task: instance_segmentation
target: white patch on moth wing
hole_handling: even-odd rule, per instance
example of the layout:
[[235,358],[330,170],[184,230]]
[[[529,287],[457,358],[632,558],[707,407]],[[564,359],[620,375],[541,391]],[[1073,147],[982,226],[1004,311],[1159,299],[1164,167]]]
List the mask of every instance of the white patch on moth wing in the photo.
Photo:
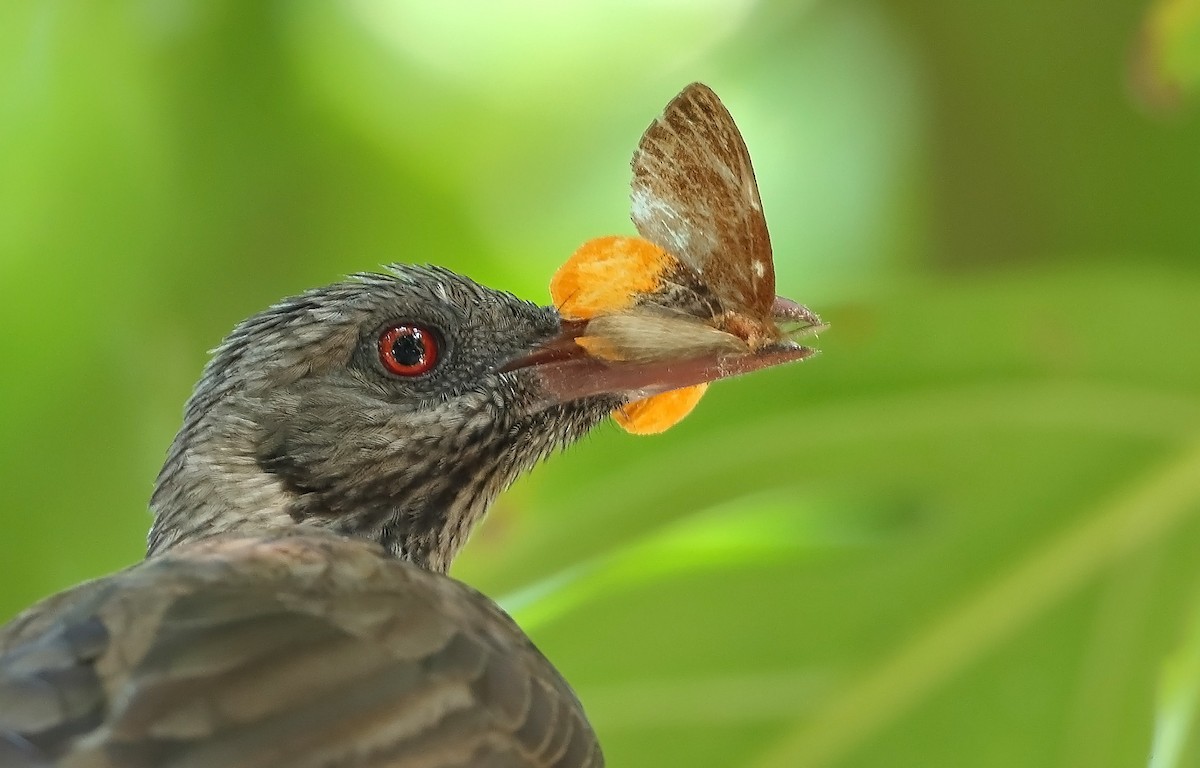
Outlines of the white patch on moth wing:
[[671,216],[675,215],[669,204],[642,188],[638,188],[631,193],[631,215],[636,220],[662,219],[664,214]]
[[674,254],[685,253],[689,250],[691,238],[690,233],[686,228],[667,227],[667,231],[670,247],[668,251]]
[[715,169],[724,182],[730,187],[735,189],[744,187],[744,179],[742,174],[724,162],[712,157],[710,162],[705,163],[708,167]]
[[690,244],[690,232],[682,225],[682,217],[665,201],[642,188],[634,189],[631,198],[631,217],[641,230],[642,222],[653,223],[653,228],[664,235],[668,241],[669,251],[676,254],[686,252]]
[[752,263],[752,271],[757,278],[763,278],[765,274],[765,264],[760,260],[755,259]]

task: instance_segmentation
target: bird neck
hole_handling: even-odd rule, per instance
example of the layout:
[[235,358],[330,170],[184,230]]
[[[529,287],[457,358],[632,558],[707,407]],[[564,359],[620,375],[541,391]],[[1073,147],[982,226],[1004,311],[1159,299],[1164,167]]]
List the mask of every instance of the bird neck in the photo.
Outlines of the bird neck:
[[[437,572],[444,572],[499,493],[558,444],[541,440],[535,424],[505,422],[493,413],[442,431],[442,441],[417,440],[410,434],[384,439],[383,424],[373,429],[285,428],[249,414],[261,414],[261,403],[239,408],[228,402],[212,405],[195,421],[188,419],[173,443],[150,502],[155,519],[149,537],[149,557],[183,543],[215,535],[264,533],[310,526],[376,542],[393,555]],[[417,428],[417,434],[430,435],[434,430]]]
[[169,448],[167,457],[157,479],[150,503],[154,519],[148,538],[147,556],[157,555],[178,545],[217,535],[274,531],[295,526],[296,522],[288,512],[291,498],[280,479],[264,472],[255,459],[255,446],[262,434],[256,423],[250,419],[220,418],[221,414],[204,413],[193,396],[185,413],[185,422]]

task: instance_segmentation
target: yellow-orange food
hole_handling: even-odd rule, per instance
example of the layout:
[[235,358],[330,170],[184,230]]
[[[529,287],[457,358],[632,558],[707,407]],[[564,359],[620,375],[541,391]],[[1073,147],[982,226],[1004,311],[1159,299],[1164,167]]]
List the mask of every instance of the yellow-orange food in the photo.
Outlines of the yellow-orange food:
[[608,339],[602,336],[580,336],[575,339],[575,343],[587,351],[592,357],[610,361],[620,361],[626,359],[619,348]]
[[660,433],[673,426],[687,416],[699,401],[708,386],[704,383],[666,392],[641,400],[630,403],[614,411],[613,418],[623,429],[632,434],[655,434]]
[[615,312],[629,307],[637,295],[654,292],[661,283],[661,276],[676,263],[675,258],[655,244],[639,238],[608,236],[587,241],[562,265],[551,280],[550,289],[552,299],[564,317],[574,320],[587,320],[599,314]]
[[[618,312],[631,306],[639,295],[655,292],[661,286],[663,275],[677,266],[676,258],[653,243],[639,238],[608,236],[587,241],[563,264],[553,277],[550,286],[552,299],[563,317],[574,320],[587,320],[606,313]],[[631,434],[655,434],[665,431],[688,415],[701,398],[708,385],[700,384],[663,393],[628,404],[613,413],[614,421]],[[601,336],[582,336],[575,341],[595,357],[614,361],[622,359],[619,352]]]

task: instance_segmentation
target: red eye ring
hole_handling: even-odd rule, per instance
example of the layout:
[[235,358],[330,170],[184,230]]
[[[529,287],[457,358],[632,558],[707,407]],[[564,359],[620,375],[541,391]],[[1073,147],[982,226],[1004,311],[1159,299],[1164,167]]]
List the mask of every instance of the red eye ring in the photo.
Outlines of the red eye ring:
[[390,327],[381,334],[379,340],[379,354],[382,365],[388,372],[398,376],[409,377],[419,376],[431,370],[438,362],[439,354],[437,337],[430,329],[411,323],[402,323]]

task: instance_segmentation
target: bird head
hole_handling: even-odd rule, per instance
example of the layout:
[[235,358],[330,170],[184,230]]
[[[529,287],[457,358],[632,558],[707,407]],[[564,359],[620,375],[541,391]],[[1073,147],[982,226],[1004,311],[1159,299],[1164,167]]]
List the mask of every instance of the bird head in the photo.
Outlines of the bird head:
[[313,525],[377,541],[397,556],[443,571],[496,495],[548,453],[579,438],[623,400],[616,392],[571,399],[546,395],[535,366],[504,372],[504,366],[561,333],[559,314],[436,267],[395,266],[387,274],[365,274],[286,299],[239,324],[214,352],[185,408],[184,422],[170,449],[150,503],[155,518],[149,539],[150,555],[205,535]]

